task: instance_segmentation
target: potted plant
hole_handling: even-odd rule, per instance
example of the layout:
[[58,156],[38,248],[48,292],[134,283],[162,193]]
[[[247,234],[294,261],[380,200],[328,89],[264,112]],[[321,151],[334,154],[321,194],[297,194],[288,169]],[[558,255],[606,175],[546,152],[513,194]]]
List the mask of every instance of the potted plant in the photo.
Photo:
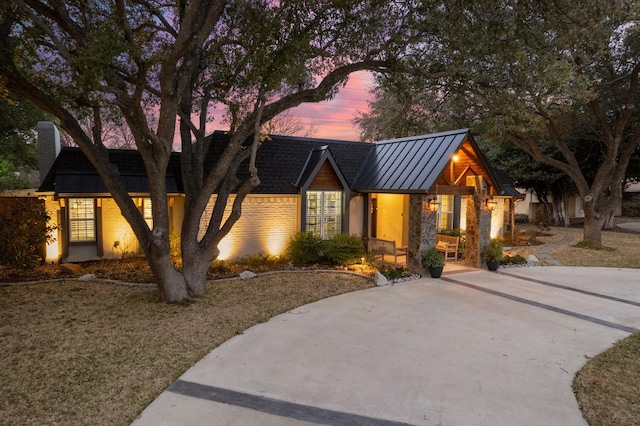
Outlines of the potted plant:
[[494,238],[490,242],[488,246],[484,249],[483,253],[487,266],[490,271],[497,271],[498,268],[503,257],[503,248],[502,244],[498,239]]
[[445,257],[441,252],[437,251],[436,247],[430,247],[427,251],[423,252],[422,257],[422,266],[429,270],[430,276],[433,278],[438,278],[441,276],[445,262]]

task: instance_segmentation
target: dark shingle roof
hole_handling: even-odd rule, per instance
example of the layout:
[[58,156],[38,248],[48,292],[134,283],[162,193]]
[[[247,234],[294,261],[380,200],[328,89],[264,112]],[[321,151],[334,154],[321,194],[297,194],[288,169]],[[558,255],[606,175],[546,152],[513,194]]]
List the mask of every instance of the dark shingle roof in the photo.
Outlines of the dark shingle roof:
[[[59,194],[109,194],[100,176],[93,166],[79,148],[73,147],[63,147],[50,170],[38,190],[42,192],[55,192]],[[142,158],[137,150],[126,150],[114,149],[109,151],[109,158],[112,163],[117,165],[126,188],[129,193],[149,193],[149,187]],[[180,159],[178,153],[173,153],[171,157],[166,176],[166,185],[168,193],[179,193],[183,191],[180,173]]]
[[[326,145],[329,149],[347,183],[352,187],[356,177],[365,159],[375,145],[368,143],[305,138],[273,135],[263,142],[257,154],[256,165],[261,184],[252,191],[253,193],[266,194],[293,194],[298,193],[297,182],[311,152]],[[211,136],[211,143],[206,162],[208,167],[212,167],[215,162],[215,158],[220,155],[226,143],[226,134],[221,131],[216,131]],[[240,166],[239,177],[245,179],[248,175],[248,160]]]
[[361,174],[356,178],[354,190],[364,192],[425,193],[434,185],[450,158],[460,146],[469,132],[468,128],[447,132],[376,142],[375,148],[369,155],[363,167]]
[[502,196],[511,197],[518,199],[524,199],[525,195],[521,193],[513,186],[512,182],[507,173],[501,170],[494,169],[494,173],[497,179],[500,186],[498,196]]

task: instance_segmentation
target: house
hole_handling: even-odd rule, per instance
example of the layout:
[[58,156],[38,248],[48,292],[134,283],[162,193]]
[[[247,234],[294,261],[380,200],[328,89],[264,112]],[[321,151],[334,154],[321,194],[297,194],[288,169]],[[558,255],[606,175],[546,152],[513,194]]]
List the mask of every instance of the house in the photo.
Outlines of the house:
[[[391,240],[408,251],[408,267],[419,270],[420,252],[435,242],[435,234],[443,229],[467,228],[468,263],[478,264],[480,249],[491,236],[498,236],[512,227],[513,197],[519,195],[510,185],[501,183],[481,153],[468,129],[369,143],[295,137],[271,136],[262,143],[256,161],[261,183],[245,200],[241,218],[220,244],[220,260],[261,252],[274,255],[282,253],[290,236],[299,231],[311,231],[327,239],[338,233],[350,233],[361,237]],[[55,243],[47,248],[47,261],[78,261],[101,258],[118,258],[125,252],[139,251],[137,240],[93,167],[78,148],[59,147],[59,136],[53,123],[38,123],[42,182],[39,191],[56,223],[62,225]],[[139,153],[131,150],[110,150],[109,159],[119,167],[126,188],[151,227],[152,221],[148,185]],[[171,232],[179,237],[184,208],[184,199],[180,170],[180,153],[173,153],[166,176]],[[226,141],[225,132],[216,131],[211,136],[205,165],[212,168]],[[202,220],[203,225],[210,218],[216,195],[213,194]]]

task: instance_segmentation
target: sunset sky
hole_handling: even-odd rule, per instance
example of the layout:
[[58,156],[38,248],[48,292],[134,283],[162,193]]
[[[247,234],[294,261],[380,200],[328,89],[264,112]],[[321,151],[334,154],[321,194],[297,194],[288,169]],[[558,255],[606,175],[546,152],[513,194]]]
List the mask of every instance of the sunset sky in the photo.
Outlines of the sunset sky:
[[[289,111],[288,115],[300,120],[305,124],[312,124],[316,130],[312,137],[340,140],[359,141],[359,136],[358,128],[351,122],[358,112],[368,110],[369,88],[373,82],[373,77],[369,72],[363,71],[351,74],[346,86],[340,89],[336,97],[330,101],[319,103],[304,104]],[[222,124],[217,118],[207,125],[207,131],[226,129],[228,125]],[[176,141],[180,140],[176,132]]]
[[370,73],[362,71],[351,75],[346,86],[340,89],[339,93],[333,100],[316,104],[304,104],[290,111],[290,115],[300,119],[305,123],[314,123],[316,131],[313,137],[332,139],[358,141],[359,137],[358,128],[351,122],[356,114],[368,109],[367,101],[369,97],[369,88],[372,83],[372,77]]

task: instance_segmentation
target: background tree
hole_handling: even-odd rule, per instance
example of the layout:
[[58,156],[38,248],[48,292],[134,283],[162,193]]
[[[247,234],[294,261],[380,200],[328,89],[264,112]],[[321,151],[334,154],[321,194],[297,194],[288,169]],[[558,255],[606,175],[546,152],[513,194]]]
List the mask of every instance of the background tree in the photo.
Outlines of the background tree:
[[[583,201],[585,215],[584,241],[601,246],[601,229],[610,222],[614,210],[620,205],[625,172],[631,157],[640,140],[639,76],[640,68],[640,6],[636,0],[604,2],[593,0],[577,3],[570,1],[518,1],[504,0],[472,2],[422,2],[422,13],[414,14],[416,31],[423,33],[422,42],[407,50],[405,62],[415,69],[432,69],[437,65],[448,70],[448,77],[425,87],[436,93],[444,91],[458,111],[470,118],[468,126],[481,121],[487,130],[484,136],[510,142],[529,153],[535,160],[562,172],[571,179]],[[591,127],[589,143],[596,142],[598,157],[588,159],[596,168],[592,177],[578,158],[584,147],[575,139],[576,128],[585,121]],[[561,154],[560,159],[551,155],[544,149],[550,141]],[[418,91],[426,86],[422,79],[414,79]]]
[[0,96],[0,190],[22,189],[35,188],[37,184],[37,159],[35,122],[47,119],[45,114],[28,101],[14,94],[5,93],[5,96]]
[[260,132],[270,135],[296,136],[303,137],[312,137],[317,133],[317,129],[311,121],[306,122],[301,119],[290,114],[289,110],[276,116],[264,124]]
[[[394,54],[407,39],[405,32],[414,2],[395,1],[265,0],[189,0],[166,2],[155,0],[70,1],[48,0],[0,0],[3,13],[0,19],[0,76],[9,92],[20,94],[54,117],[94,165],[141,244],[165,301],[178,301],[203,294],[207,268],[219,253],[218,244],[240,217],[243,199],[260,181],[255,159],[261,125],[284,111],[305,102],[318,102],[331,97],[350,73],[361,70],[387,71],[395,63]],[[103,124],[115,117],[126,123],[146,167],[153,210],[153,230],[149,228],[124,187],[117,168],[108,162]],[[182,271],[177,271],[171,262],[165,175],[171,151],[180,147],[186,208],[181,233]],[[228,141],[213,170],[204,169],[203,159],[207,149],[206,126],[219,105],[225,105],[230,129]],[[200,223],[212,192],[217,194],[213,212],[202,235]],[[238,170],[247,159],[250,179],[240,180]],[[85,131],[82,124],[89,117],[92,131]],[[224,216],[226,203],[232,203],[230,215]]]

